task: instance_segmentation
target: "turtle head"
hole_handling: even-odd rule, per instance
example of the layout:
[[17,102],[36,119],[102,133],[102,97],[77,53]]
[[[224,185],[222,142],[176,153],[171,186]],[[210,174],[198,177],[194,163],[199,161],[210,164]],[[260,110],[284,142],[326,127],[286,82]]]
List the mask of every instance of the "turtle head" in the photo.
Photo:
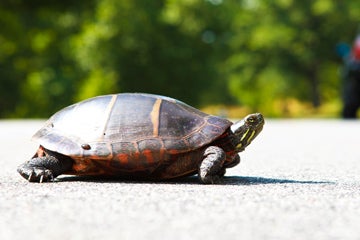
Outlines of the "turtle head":
[[231,130],[234,135],[233,139],[233,143],[235,147],[235,151],[240,152],[244,150],[255,138],[261,131],[263,129],[264,121],[263,115],[259,113],[255,113],[247,116],[243,119],[239,121],[234,123],[231,127]]

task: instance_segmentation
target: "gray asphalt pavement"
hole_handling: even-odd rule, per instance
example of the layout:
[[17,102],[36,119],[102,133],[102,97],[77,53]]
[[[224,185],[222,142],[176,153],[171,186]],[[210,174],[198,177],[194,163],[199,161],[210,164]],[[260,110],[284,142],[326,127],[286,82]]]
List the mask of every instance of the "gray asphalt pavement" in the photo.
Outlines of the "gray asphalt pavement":
[[54,183],[27,183],[16,171],[16,167],[34,154],[37,145],[29,140],[33,133],[42,125],[44,121],[0,121],[0,240],[13,239],[140,239],[256,239],[360,239],[360,121],[322,120],[268,120],[263,131],[241,156],[242,160],[239,166],[228,171],[222,185],[200,185],[194,177],[175,182],[159,183],[129,182],[63,176]]

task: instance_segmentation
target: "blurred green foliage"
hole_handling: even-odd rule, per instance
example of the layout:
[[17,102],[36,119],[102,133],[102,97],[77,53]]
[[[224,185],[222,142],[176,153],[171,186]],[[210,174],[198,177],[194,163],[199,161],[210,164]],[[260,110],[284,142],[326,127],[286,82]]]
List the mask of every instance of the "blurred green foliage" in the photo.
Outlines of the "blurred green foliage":
[[338,71],[341,61],[335,54],[336,43],[345,41],[350,43],[355,36],[360,18],[360,2],[353,0],[347,1],[325,0],[275,0],[271,1],[261,0],[124,0],[80,0],[76,1],[64,0],[1,0],[0,5],[0,117],[47,117],[55,111],[76,101],[97,95],[119,92],[146,92],[166,95],[177,98],[198,107],[214,104],[242,105],[254,111],[261,111],[270,116],[280,116],[287,111],[286,99],[296,99],[301,102],[310,103],[315,107],[340,99],[340,83]]

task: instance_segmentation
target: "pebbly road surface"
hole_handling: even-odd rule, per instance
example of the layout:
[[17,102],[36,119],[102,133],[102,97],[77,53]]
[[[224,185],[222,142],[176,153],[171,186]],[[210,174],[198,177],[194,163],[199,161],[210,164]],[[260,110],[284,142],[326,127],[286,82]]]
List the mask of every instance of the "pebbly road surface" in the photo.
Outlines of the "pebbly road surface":
[[64,176],[54,183],[28,183],[17,174],[15,167],[34,154],[37,145],[29,140],[33,133],[42,125],[44,121],[4,121],[0,122],[0,240],[31,239],[208,239],[317,239],[360,239],[360,121],[322,120],[268,120],[262,133],[242,155],[242,164],[228,171],[222,184],[214,185],[200,185],[195,176],[174,182],[155,183],[107,180]]

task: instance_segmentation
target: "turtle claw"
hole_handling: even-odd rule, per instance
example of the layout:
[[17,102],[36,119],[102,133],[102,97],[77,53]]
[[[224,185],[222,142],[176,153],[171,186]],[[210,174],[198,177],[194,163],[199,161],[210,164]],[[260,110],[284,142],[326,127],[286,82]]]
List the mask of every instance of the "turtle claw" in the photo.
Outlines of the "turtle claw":
[[44,175],[41,175],[40,180],[39,182],[42,183],[43,181]]
[[54,182],[54,178],[52,172],[49,170],[45,170],[41,175],[39,181],[39,183],[48,182]]
[[54,178],[52,172],[50,170],[42,168],[34,168],[33,170],[34,174],[33,179],[32,177],[31,182],[37,182],[41,183],[51,181],[53,181]]
[[[37,182],[41,183],[46,182],[53,182],[56,177],[61,174],[71,169],[73,164],[73,160],[69,157],[64,156],[59,154],[59,159],[53,156],[48,155],[41,157],[35,157],[31,159],[20,165],[17,169],[18,173],[24,178],[31,182]],[[55,155],[57,153],[52,153]]]
[[27,180],[30,182],[32,178],[33,174],[33,172],[31,172]]
[[49,181],[54,181],[54,177],[52,171],[48,169],[41,167],[30,167],[25,164],[24,164],[20,166],[19,166],[17,170],[20,174],[20,175],[26,179],[30,182],[37,182],[41,183]]

